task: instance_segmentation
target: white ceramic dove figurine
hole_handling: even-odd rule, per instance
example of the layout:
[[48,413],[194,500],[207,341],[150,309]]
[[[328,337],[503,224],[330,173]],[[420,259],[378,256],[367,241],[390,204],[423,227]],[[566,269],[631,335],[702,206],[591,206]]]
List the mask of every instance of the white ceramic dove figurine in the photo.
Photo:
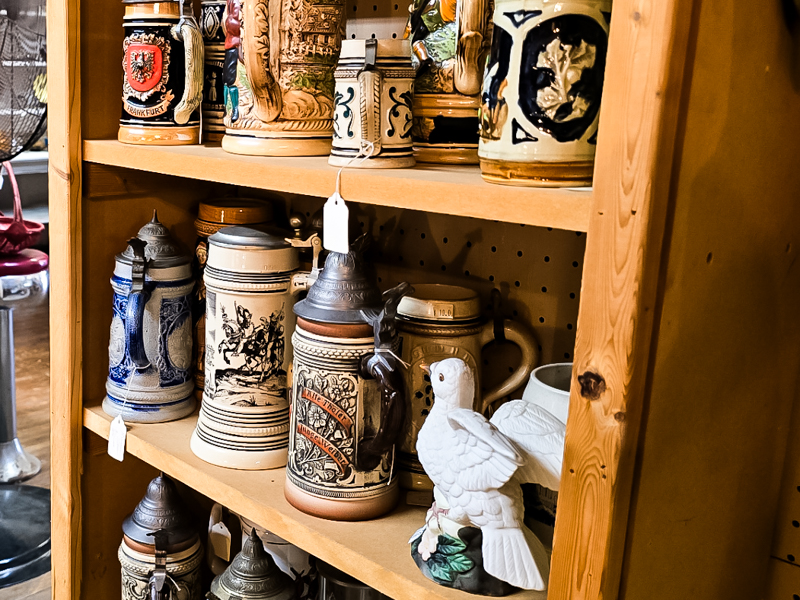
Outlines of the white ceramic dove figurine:
[[[518,588],[540,590],[546,589],[549,572],[549,558],[543,545],[523,523],[523,499],[520,483],[536,483],[556,491],[559,487],[566,426],[544,409],[522,400],[508,402],[495,413],[490,421],[472,410],[475,388],[473,372],[461,359],[451,358],[430,365],[430,376],[434,394],[434,404],[418,436],[417,451],[424,469],[448,504],[447,518],[463,526],[470,525],[481,529],[483,568],[489,574]],[[429,519],[428,530],[420,546],[424,558],[436,549],[437,531]],[[435,503],[430,516],[438,511]]]

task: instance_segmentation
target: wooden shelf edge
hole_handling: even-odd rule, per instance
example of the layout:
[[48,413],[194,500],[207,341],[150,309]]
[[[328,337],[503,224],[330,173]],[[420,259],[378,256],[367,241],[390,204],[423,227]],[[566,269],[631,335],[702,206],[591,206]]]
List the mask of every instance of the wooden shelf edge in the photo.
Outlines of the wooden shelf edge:
[[[419,165],[412,169],[346,169],[342,177],[342,195],[348,200],[369,204],[520,224],[586,232],[588,228],[592,197],[592,189],[534,188],[496,185],[483,182],[477,167]],[[255,157],[230,154],[215,146],[140,146],[123,144],[114,140],[84,140],[83,145],[83,161],[175,176],[282,192],[327,197],[334,191],[337,169],[328,165],[326,157]]]
[[[288,505],[283,497],[284,470],[262,471],[239,471],[212,466],[194,457],[189,449],[189,438],[197,416],[166,424],[129,425],[125,451],[250,520],[267,527],[270,531],[396,600],[465,600],[476,597],[467,593],[439,586],[427,580],[417,569],[410,555],[407,540],[424,521],[425,509],[401,507],[383,518],[365,522],[335,522],[308,516]],[[111,419],[97,405],[83,409],[84,427],[103,438],[108,438]],[[548,593],[525,591],[509,596],[515,600],[546,600]],[[357,547],[366,541],[370,552],[360,552]],[[183,448],[180,454],[170,451],[169,444]],[[171,428],[169,437],[162,435],[165,427]],[[378,526],[385,535],[374,537]],[[376,544],[370,544],[368,539],[376,539]]]

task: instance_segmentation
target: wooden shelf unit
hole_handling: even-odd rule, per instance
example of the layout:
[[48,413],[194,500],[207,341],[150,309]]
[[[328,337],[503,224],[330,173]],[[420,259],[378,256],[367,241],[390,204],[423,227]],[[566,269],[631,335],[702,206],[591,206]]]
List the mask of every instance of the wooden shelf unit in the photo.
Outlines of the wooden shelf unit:
[[[789,419],[800,362],[799,270],[795,265],[800,248],[800,121],[800,102],[792,70],[792,36],[777,3],[749,10],[734,0],[614,0],[593,190],[522,189],[485,184],[476,169],[424,167],[398,171],[346,171],[343,195],[360,203],[587,232],[565,457],[548,595],[549,600],[755,598],[763,594],[769,576],[782,578],[769,589],[789,590],[800,569],[777,568],[769,556]],[[114,140],[118,120],[122,4],[117,0],[48,2],[51,277],[51,395],[53,530],[53,593],[56,600],[114,598],[120,592],[116,553],[122,518],[131,511],[155,469],[162,469],[205,498],[219,500],[311,552],[398,599],[471,597],[435,586],[420,575],[408,556],[407,539],[420,524],[421,511],[402,508],[382,519],[364,523],[329,523],[296,512],[283,501],[280,472],[246,473],[216,469],[197,460],[186,446],[192,420],[130,429],[126,462],[116,463],[102,452],[109,421],[95,404],[105,381],[110,313],[109,266],[119,246],[154,206],[184,243],[193,239],[193,212],[199,199],[234,186],[315,196],[330,195],[336,171],[320,159],[270,159],[233,156],[211,147],[164,148],[123,146]]]

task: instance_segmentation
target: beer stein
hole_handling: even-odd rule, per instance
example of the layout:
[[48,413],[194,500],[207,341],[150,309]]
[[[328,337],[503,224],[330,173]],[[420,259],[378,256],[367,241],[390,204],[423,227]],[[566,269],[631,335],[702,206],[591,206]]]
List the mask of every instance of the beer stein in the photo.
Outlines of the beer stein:
[[200,27],[204,43],[204,75],[202,109],[203,141],[220,142],[225,131],[224,123],[225,105],[224,101],[223,70],[225,51],[225,35],[223,25],[224,13],[226,5],[225,0],[201,0],[201,8]]
[[106,385],[107,395],[103,402],[103,410],[112,417],[119,415],[127,422],[163,422],[181,418],[193,412],[196,403],[193,396],[191,296],[193,287],[190,256],[181,252],[165,227],[154,214],[152,220],[140,229],[136,238],[129,240],[127,249],[117,256],[111,284],[114,292],[109,347],[109,373]]
[[598,127],[599,111],[605,71],[612,0],[567,0],[559,2],[544,0],[495,0],[493,39],[491,55],[486,67],[481,99],[479,156],[483,179],[491,182],[515,185],[557,186],[587,185],[591,184]]
[[208,237],[224,227],[231,225],[266,225],[272,223],[272,205],[264,200],[233,198],[200,202],[195,226],[198,236],[195,248],[196,278],[192,308],[194,328],[194,348],[193,359],[196,397],[201,400],[204,387],[205,333],[206,290],[203,276],[208,254]]
[[292,358],[291,336],[296,323],[292,309],[297,294],[308,287],[313,274],[299,271],[298,247],[312,247],[315,251],[315,264],[322,241],[314,234],[307,240],[286,240],[282,237],[248,227],[233,226],[221,229],[209,238],[209,253],[204,275],[206,289],[205,384],[202,405],[190,444],[192,451],[203,460],[219,466],[253,470],[276,468],[286,465],[288,438],[289,404],[287,393],[287,374]]
[[495,323],[481,320],[481,304],[479,296],[475,291],[463,287],[437,284],[415,284],[413,293],[403,298],[398,307],[397,328],[402,341],[402,359],[411,365],[405,370],[407,411],[403,437],[399,447],[400,484],[406,489],[431,490],[433,485],[423,470],[416,453],[417,436],[434,401],[429,377],[421,367],[448,358],[461,358],[475,373],[476,395],[474,410],[483,412],[494,402],[506,396],[524,384],[538,361],[538,346],[533,336],[520,324],[510,320],[503,321],[504,339],[520,347],[522,357],[519,366],[507,379],[481,397],[481,352],[483,347],[495,340]]
[[295,356],[292,381],[292,405],[285,493],[287,500],[298,509],[316,516],[337,520],[364,520],[374,518],[392,509],[398,500],[397,478],[393,477],[395,445],[400,435],[405,414],[402,376],[397,358],[398,342],[394,327],[397,303],[410,287],[403,283],[382,295],[375,282],[365,274],[361,253],[364,237],[346,254],[331,252],[319,277],[309,290],[307,297],[296,305],[297,325],[293,338]]
[[150,482],[146,494],[134,511],[123,523],[123,538],[118,551],[122,577],[121,596],[122,600],[156,599],[161,600],[202,600],[200,569],[202,550],[198,534],[192,527],[192,518],[180,499],[175,483],[163,473]]
[[224,121],[226,130],[222,143],[223,150],[239,154],[276,156],[325,156],[330,152],[333,129],[333,73],[341,45],[341,34],[345,0],[298,0],[294,2],[269,2],[265,0],[247,0],[240,5],[239,0],[227,0],[224,25],[226,36],[223,75],[226,110]]
[[413,58],[417,72],[415,85],[413,138],[416,157],[419,162],[470,164],[478,164],[478,111],[483,71],[491,40],[491,0],[441,0],[437,3],[429,0],[414,0],[409,8],[410,14],[405,36],[412,40]]
[[298,600],[297,588],[291,577],[280,570],[272,557],[264,548],[255,530],[253,528],[249,535],[244,538],[243,548],[235,557],[229,567],[212,581],[210,591],[205,597],[209,600]]
[[[414,73],[409,57],[411,44],[406,40],[344,40],[337,69],[334,74],[336,80],[333,141],[329,164],[334,166],[371,167],[409,167],[415,164],[411,136],[413,84]],[[351,161],[363,150],[365,142],[372,145],[367,161]]]
[[198,144],[200,136],[200,107],[203,85],[203,42],[199,28],[192,14],[192,5],[184,0],[122,0],[125,7],[123,53],[123,104],[118,137],[120,142],[135,144],[170,145]]

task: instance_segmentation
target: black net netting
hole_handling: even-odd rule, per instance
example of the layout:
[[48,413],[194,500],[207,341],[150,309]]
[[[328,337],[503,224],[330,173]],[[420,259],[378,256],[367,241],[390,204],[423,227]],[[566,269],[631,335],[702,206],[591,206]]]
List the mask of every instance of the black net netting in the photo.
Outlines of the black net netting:
[[46,42],[44,28],[44,9],[24,6],[25,2],[0,1],[0,161],[6,161],[26,150],[43,134],[45,129],[47,98],[46,62]]

